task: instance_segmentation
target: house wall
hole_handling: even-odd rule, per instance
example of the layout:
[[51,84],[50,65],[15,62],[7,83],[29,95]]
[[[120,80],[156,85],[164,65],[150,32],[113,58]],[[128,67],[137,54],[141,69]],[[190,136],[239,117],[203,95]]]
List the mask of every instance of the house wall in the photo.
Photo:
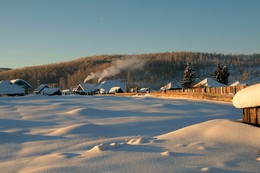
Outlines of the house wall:
[[260,107],[256,107],[254,108],[243,108],[243,115],[242,122],[258,126],[260,126]]

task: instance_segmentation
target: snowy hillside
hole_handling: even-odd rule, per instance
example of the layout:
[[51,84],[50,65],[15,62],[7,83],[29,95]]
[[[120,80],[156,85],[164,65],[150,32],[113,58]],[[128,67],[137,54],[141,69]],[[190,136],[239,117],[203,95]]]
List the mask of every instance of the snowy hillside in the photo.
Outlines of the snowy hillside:
[[149,97],[79,96],[55,96],[51,97],[39,95],[31,95],[23,97],[0,97],[0,172],[16,172],[23,173],[42,172],[119,172],[147,172],[151,173],[168,172],[259,172],[260,164],[258,157],[260,153],[260,138],[256,137],[260,135],[260,128],[239,123],[242,113],[240,109],[236,109],[232,104],[214,103],[206,101],[193,101],[177,99],[164,99]]

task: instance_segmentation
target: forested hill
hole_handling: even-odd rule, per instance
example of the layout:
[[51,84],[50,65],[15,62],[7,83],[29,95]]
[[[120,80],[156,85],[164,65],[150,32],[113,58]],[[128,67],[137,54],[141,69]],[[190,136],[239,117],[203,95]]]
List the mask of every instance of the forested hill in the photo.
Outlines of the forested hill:
[[12,70],[9,68],[0,68],[0,72],[5,71]]
[[199,81],[207,77],[212,77],[212,74],[218,63],[228,66],[230,73],[229,82],[241,81],[245,81],[248,83],[252,83],[256,81],[260,82],[260,54],[246,55],[227,55],[212,53],[180,52],[173,52],[171,53],[161,53],[132,55],[104,55],[87,57],[76,59],[72,61],[39,66],[35,66],[11,70],[5,71],[0,71],[0,80],[9,80],[19,78],[26,80],[35,88],[37,83],[58,84],[62,89],[74,87],[83,82],[88,77],[88,83],[92,83],[102,79],[118,79],[128,83],[128,87],[150,87],[153,89],[157,89],[168,82],[173,81],[179,82],[182,78],[187,62],[191,63],[197,75]]

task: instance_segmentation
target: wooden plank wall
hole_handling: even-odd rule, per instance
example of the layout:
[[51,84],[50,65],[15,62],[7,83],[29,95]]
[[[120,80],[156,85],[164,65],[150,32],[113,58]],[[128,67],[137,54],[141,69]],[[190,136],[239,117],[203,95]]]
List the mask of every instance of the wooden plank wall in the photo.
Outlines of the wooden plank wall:
[[260,107],[257,107],[253,108],[243,108],[243,115],[242,122],[250,124],[257,126],[260,126]]

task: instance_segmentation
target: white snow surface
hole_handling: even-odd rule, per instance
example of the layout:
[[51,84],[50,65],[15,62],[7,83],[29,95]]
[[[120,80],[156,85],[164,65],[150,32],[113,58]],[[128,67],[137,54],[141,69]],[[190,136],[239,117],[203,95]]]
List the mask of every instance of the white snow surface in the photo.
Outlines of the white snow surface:
[[241,90],[237,92],[233,98],[233,105],[237,108],[245,108],[256,107],[260,106],[260,84],[256,84],[251,86],[250,86]]
[[151,173],[168,172],[258,172],[260,168],[259,156],[260,152],[260,128],[241,123],[239,119],[243,116],[241,109],[236,109],[232,104],[179,99],[161,99],[148,96],[142,97],[86,96],[56,96],[50,97],[42,95],[31,95],[22,97],[0,97],[0,172],[38,173],[55,172],[117,172],[147,172]]

